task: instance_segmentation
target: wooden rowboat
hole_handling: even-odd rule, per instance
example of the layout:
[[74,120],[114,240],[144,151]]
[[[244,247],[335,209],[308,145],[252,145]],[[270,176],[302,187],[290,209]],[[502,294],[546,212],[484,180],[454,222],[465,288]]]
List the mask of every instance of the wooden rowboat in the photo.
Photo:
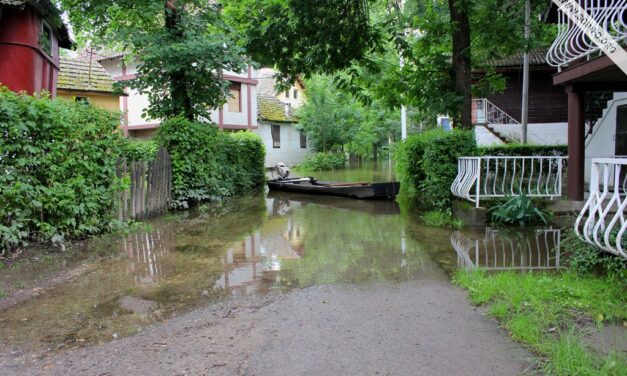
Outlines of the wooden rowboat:
[[400,189],[400,182],[373,183],[365,182],[353,182],[349,183],[343,182],[331,182],[319,181],[310,177],[308,178],[299,178],[270,180],[266,183],[271,191],[279,191],[301,193],[305,194],[335,196],[359,199],[393,199],[398,193]]

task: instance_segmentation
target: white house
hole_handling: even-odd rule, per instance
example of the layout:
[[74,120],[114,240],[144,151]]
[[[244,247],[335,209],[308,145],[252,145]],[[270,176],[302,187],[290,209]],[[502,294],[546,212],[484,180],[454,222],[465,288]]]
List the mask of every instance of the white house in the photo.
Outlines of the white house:
[[[242,73],[230,72],[225,72],[224,77],[231,82],[230,96],[226,104],[220,108],[211,111],[211,119],[220,129],[229,130],[255,130],[257,126],[257,71],[249,65],[247,71]],[[120,97],[120,109],[124,115],[122,127],[126,135],[134,137],[147,138],[151,136],[160,125],[160,119],[148,119],[141,115],[148,104],[148,97],[126,87],[127,96]],[[123,62],[124,53],[99,57],[99,62],[116,81],[123,81],[135,78],[137,73],[137,64]]]
[[266,158],[265,163],[266,167],[270,167],[282,162],[290,166],[300,163],[311,150],[307,141],[305,133],[298,130],[296,126],[298,122],[293,113],[290,105],[282,102],[274,96],[266,95],[258,95],[259,117],[258,128],[253,131],[261,136],[266,146]]

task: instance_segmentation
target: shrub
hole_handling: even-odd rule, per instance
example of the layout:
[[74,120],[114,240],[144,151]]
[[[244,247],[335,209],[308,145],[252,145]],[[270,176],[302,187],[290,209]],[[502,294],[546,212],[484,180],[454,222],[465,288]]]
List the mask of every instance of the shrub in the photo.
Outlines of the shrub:
[[178,117],[163,122],[157,134],[157,141],[168,150],[172,159],[172,207],[177,208],[185,208],[203,201],[213,201],[245,192],[264,183],[265,176],[264,163],[265,149],[261,139],[256,135],[249,133],[229,133],[221,132],[210,124],[194,122]]
[[107,229],[113,217],[119,186],[116,171],[121,136],[118,131],[120,118],[117,114],[85,105],[62,100],[53,100],[14,93],[5,88],[0,88],[0,194],[0,254],[23,245],[30,240],[46,240],[80,236],[97,233]]
[[309,171],[315,171],[332,170],[345,167],[345,158],[343,154],[337,153],[328,153],[320,152],[309,155],[303,162],[296,166],[299,169]]
[[120,142],[121,155],[128,160],[139,161],[152,161],[156,156],[159,149],[159,145],[156,141],[131,138],[125,138]]
[[491,214],[492,221],[509,225],[513,225],[517,224],[521,226],[537,221],[547,224],[547,220],[548,214],[536,207],[531,199],[524,193],[521,195],[509,198],[504,203],[493,206],[488,210]]
[[541,145],[519,144],[507,144],[498,146],[482,147],[478,148],[479,155],[494,156],[568,156],[568,149],[566,145]]
[[459,157],[476,155],[477,151],[474,131],[455,130],[448,132],[437,129],[409,137],[395,152],[395,159],[397,167],[397,171],[401,178],[403,185],[407,185],[411,191],[424,195],[432,207],[440,209],[450,209],[451,199],[450,187],[457,174],[457,161]]

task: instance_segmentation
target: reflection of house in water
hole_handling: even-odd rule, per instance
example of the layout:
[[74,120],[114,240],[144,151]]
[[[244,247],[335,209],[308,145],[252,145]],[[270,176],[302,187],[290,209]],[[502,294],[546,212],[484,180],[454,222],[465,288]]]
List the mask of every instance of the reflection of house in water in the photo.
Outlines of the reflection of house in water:
[[259,232],[250,235],[227,250],[223,261],[224,273],[216,283],[214,288],[225,288],[244,295],[255,291],[268,289],[275,279],[278,272],[281,268],[281,260],[300,258],[304,248],[302,240],[303,232],[301,227],[294,223],[292,218],[288,216],[286,229],[268,234],[263,234]]
[[174,260],[174,255],[170,254],[169,250],[171,245],[171,235],[167,232],[156,230],[151,232],[139,232],[128,236],[125,242],[123,240],[123,247],[129,259],[128,268],[128,273],[134,276],[136,283],[143,284],[155,282],[157,279],[169,276],[175,273],[176,269],[176,264]]
[[511,232],[487,228],[483,239],[474,239],[470,236],[461,232],[454,232],[451,237],[451,243],[457,254],[459,268],[470,270],[478,269],[487,270],[547,270],[560,268],[560,247],[561,231],[557,229],[538,229],[531,232]]

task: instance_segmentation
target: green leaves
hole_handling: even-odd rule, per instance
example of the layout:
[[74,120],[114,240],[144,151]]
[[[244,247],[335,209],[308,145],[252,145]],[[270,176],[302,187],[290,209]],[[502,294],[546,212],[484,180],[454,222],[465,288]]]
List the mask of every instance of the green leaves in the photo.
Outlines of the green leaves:
[[513,225],[517,224],[521,226],[537,221],[547,224],[548,214],[536,207],[531,199],[524,193],[518,196],[510,198],[504,203],[492,207],[487,211],[491,213],[493,222],[501,223],[509,225]]
[[193,122],[177,116],[162,123],[157,136],[158,142],[168,150],[172,159],[173,179],[172,206],[176,208],[187,208],[203,201],[219,200],[223,198],[247,192],[263,184],[265,180],[264,160],[265,156],[265,148],[259,136],[249,132],[240,132],[233,134],[218,131],[214,126],[204,123]]
[[119,135],[119,114],[73,103],[68,101],[39,98],[14,93],[0,87],[0,172],[0,224],[0,255],[25,244],[29,240],[48,240],[57,234],[71,237],[82,236],[102,231],[113,216],[117,188],[116,181]]

